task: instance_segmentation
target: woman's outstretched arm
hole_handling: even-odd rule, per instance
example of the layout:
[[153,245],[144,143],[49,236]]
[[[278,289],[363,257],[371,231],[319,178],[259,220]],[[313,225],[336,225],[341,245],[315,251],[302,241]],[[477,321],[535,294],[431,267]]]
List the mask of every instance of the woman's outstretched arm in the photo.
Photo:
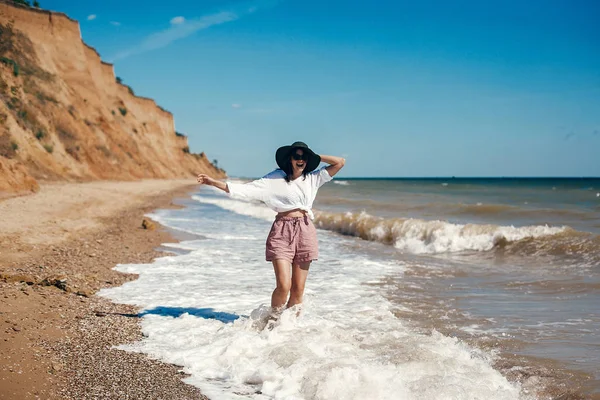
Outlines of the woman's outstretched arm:
[[341,157],[332,156],[326,155],[320,155],[321,157],[321,161],[325,163],[330,164],[326,169],[331,177],[338,173],[345,164],[345,159]]
[[198,174],[197,179],[198,183],[203,184],[210,185],[229,193],[229,188],[227,184],[228,183],[222,182],[224,181],[217,180],[205,174]]
[[197,178],[198,183],[210,185],[222,190],[229,194],[232,198],[249,201],[264,201],[265,196],[268,194],[268,179],[265,177],[246,183],[228,182],[217,180],[205,174],[199,174]]

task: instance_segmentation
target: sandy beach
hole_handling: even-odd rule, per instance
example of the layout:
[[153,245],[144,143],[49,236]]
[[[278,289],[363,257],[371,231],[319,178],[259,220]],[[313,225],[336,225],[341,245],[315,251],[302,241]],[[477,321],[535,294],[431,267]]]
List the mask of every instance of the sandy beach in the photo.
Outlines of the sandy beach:
[[193,180],[146,180],[132,182],[42,183],[39,193],[0,201],[0,324],[0,399],[48,399],[125,398],[186,399],[204,398],[197,389],[182,382],[182,376],[177,367],[152,360],[143,355],[112,349],[115,345],[136,341],[142,336],[135,307],[114,304],[93,294],[101,288],[118,285],[136,277],[111,270],[118,263],[149,262],[161,253],[155,251],[159,244],[176,240],[157,223],[147,229],[142,228],[143,214],[157,208],[173,207],[172,199],[186,194],[194,187]]

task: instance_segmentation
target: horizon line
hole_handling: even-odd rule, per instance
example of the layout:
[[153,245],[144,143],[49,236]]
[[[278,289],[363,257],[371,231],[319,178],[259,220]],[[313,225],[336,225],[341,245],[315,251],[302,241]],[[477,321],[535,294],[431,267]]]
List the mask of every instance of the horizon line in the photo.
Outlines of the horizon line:
[[[340,180],[388,180],[397,179],[416,180],[420,179],[422,180],[445,179],[449,180],[468,179],[499,179],[497,180],[506,179],[600,179],[600,176],[508,176],[376,176],[354,177],[347,177],[343,176],[334,178]],[[250,179],[256,179],[261,177],[235,176],[229,176],[229,178]]]

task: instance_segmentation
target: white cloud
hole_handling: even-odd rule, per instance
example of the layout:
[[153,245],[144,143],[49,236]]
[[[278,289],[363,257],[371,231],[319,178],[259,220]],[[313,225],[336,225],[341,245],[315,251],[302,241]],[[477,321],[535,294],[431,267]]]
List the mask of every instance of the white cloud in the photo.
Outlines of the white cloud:
[[109,23],[114,26],[121,26],[121,23],[120,22],[112,21]]
[[231,106],[232,108],[237,109],[242,107],[242,105],[237,103],[233,103]]
[[139,45],[133,48],[121,52],[116,55],[113,60],[123,59],[134,54],[138,54],[164,47],[177,40],[188,36],[200,30],[206,29],[212,26],[217,25],[236,20],[239,16],[231,12],[222,12],[206,16],[195,20],[188,21],[184,24],[176,24],[167,29],[150,35]]
[[179,25],[184,23],[185,22],[185,18],[182,16],[178,16],[171,19],[170,22],[173,25]]
[[236,20],[247,14],[252,13],[260,8],[271,7],[277,4],[280,0],[257,0],[251,4],[245,3],[244,7],[238,7],[237,10],[225,11],[207,15],[196,19],[186,20],[182,17],[176,17],[171,20],[171,26],[168,28],[148,36],[139,44],[116,54],[110,61],[114,61],[128,57],[132,55],[144,53],[148,51],[155,50],[167,46],[177,40],[190,36],[198,31],[206,29],[212,26],[219,25]]
[[98,15],[92,14],[90,15],[88,15],[87,20],[90,21],[95,20],[97,16]]

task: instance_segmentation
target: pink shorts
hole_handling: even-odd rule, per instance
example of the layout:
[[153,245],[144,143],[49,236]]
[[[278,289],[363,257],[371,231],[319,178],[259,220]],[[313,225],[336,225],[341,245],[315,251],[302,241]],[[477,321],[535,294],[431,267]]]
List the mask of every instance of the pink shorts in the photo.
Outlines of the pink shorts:
[[316,228],[308,216],[302,217],[284,217],[276,219],[273,224],[266,242],[266,261],[272,261],[278,259],[286,260],[293,264],[309,262],[318,258],[318,245],[316,232]]

